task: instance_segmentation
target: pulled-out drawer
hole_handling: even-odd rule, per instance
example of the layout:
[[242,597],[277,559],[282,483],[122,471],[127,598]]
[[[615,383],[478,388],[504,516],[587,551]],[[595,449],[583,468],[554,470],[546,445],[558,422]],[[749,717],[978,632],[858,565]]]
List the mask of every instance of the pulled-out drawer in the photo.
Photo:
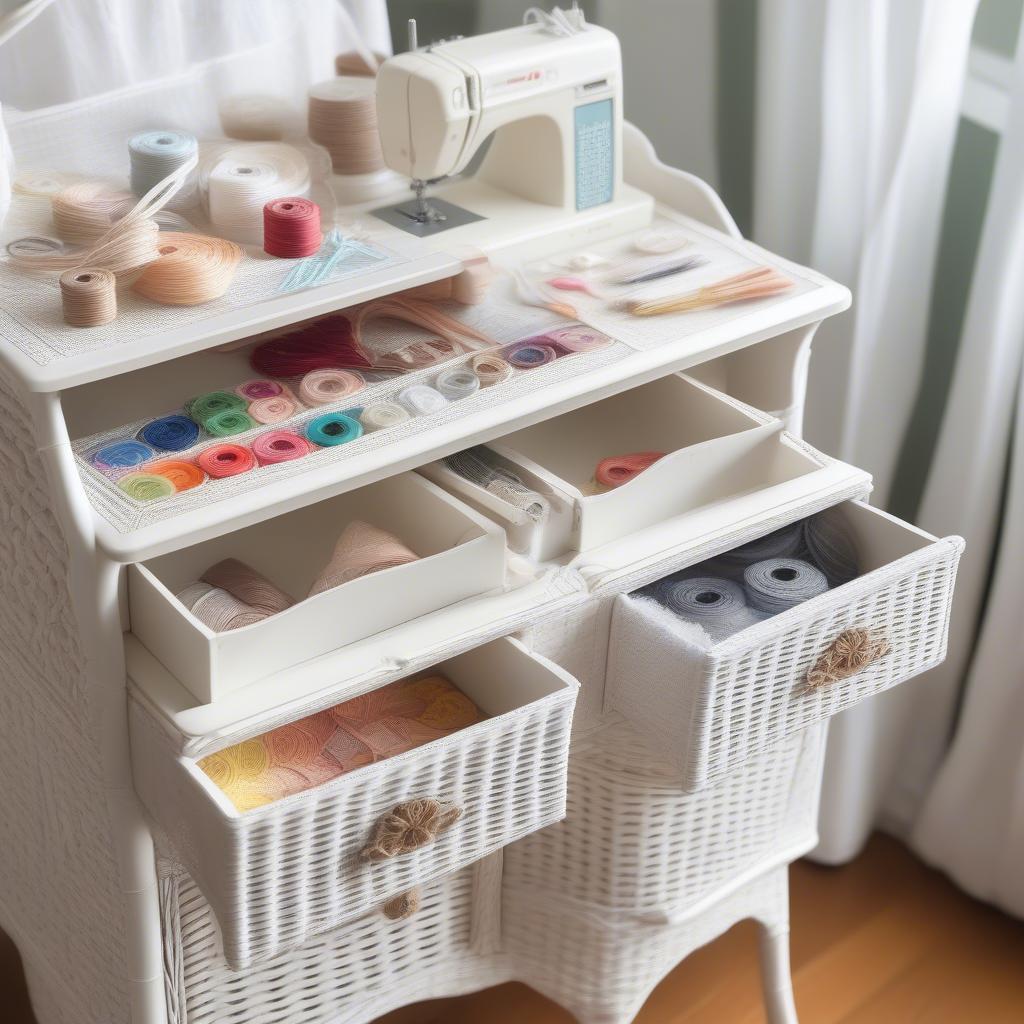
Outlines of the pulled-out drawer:
[[860,561],[860,576],[705,647],[692,642],[684,623],[652,601],[620,594],[613,616],[604,704],[627,717],[671,767],[682,789],[690,792],[721,778],[751,756],[802,730],[939,664],[945,657],[953,586],[963,542],[958,536],[941,540],[862,503],[853,501],[838,506],[856,545]]
[[[420,476],[409,472],[206,542],[129,567],[129,606],[132,632],[201,703],[212,702],[255,681],[456,602],[500,588],[504,585],[505,541],[501,528]],[[213,632],[173,596],[217,562],[234,557],[255,569],[297,601],[293,606],[253,624],[223,632]],[[310,588],[331,558],[334,545],[346,524],[359,520],[391,532],[418,556],[417,560],[377,571],[307,598]]]
[[[510,639],[500,639],[438,665],[430,672],[445,676],[488,717],[429,742],[261,806],[243,811],[195,760],[180,755],[180,742],[139,701],[132,700],[130,722],[134,780],[142,801],[169,838],[218,917],[228,964],[238,968],[266,959],[318,933],[352,919],[414,887],[476,861],[564,815],[569,733],[578,684],[569,674]],[[241,736],[224,738],[234,761],[249,755],[237,743]],[[290,771],[287,752],[272,758],[273,770]],[[375,730],[404,729],[401,720],[374,722]],[[308,752],[294,764],[308,765]]]

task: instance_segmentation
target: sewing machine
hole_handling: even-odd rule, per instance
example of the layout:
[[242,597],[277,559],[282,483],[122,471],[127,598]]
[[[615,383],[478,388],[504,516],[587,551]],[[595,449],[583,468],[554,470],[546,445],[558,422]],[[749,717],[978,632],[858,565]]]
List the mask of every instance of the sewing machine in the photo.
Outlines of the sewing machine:
[[394,170],[412,180],[414,199],[373,211],[378,218],[420,237],[457,230],[459,241],[493,241],[511,232],[518,241],[537,234],[614,222],[620,231],[646,222],[651,217],[651,199],[622,182],[622,76],[619,43],[613,32],[585,23],[579,11],[558,12],[571,31],[560,32],[547,21],[415,49],[384,61],[377,76],[378,121],[384,160]]

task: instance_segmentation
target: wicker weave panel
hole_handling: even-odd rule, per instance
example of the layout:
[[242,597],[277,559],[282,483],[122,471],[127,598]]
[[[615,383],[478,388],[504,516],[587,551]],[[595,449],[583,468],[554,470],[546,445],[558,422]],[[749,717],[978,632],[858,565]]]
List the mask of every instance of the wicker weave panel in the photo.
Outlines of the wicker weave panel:
[[814,843],[818,790],[824,741],[822,729],[809,730],[760,757],[753,758],[716,785],[690,795],[681,794],[673,779],[645,753],[643,742],[626,722],[603,729],[588,741],[589,750],[575,751],[570,764],[566,820],[511,846],[505,854],[505,888],[550,894],[554,898],[599,912],[651,921],[681,920],[697,905],[734,886],[739,878],[777,863],[782,855]]
[[[299,945],[307,938],[362,915],[391,896],[460,868],[564,816],[568,744],[575,690],[567,688],[520,709],[339,778],[316,789],[234,817],[225,814],[139,704],[132,703],[131,724],[136,786],[145,803],[173,840],[178,853],[216,913],[221,927],[226,959],[233,968],[245,967]],[[461,806],[463,816],[431,844],[407,854],[372,863],[359,856],[379,818],[403,801],[426,795]]]
[[[945,658],[953,587],[962,544],[959,538],[946,538],[734,636],[708,650],[697,649],[682,639],[669,614],[626,596],[618,597],[612,623],[605,706],[628,717],[672,766],[682,790],[690,792],[724,777],[753,755],[808,727],[937,665]],[[808,670],[843,630],[864,626],[887,637],[892,652],[851,676],[808,693],[804,684]]]
[[111,845],[111,828],[101,772],[98,731],[95,725],[97,696],[88,677],[68,594],[66,541],[50,508],[49,486],[34,441],[27,412],[5,383],[0,382],[0,526],[0,776],[4,783],[0,807],[0,925],[18,942],[32,987],[38,1023],[97,1021],[128,1022],[124,912]]

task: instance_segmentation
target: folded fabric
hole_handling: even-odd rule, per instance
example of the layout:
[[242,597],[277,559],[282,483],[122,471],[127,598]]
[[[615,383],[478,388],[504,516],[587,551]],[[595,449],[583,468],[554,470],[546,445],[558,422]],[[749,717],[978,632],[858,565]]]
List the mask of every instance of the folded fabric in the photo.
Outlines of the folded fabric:
[[347,525],[336,543],[331,560],[314,583],[308,595],[313,596],[324,591],[378,571],[418,560],[418,556],[399,539],[388,531],[356,519]]
[[436,675],[424,678],[401,680],[208,756],[197,762],[240,813],[316,787],[353,770],[397,755],[449,735],[486,718],[476,705],[444,676]]
[[189,585],[176,594],[177,599],[198,619],[214,632],[223,632],[251,625],[290,607],[294,602],[257,571],[235,559],[225,559],[208,569],[200,580]]

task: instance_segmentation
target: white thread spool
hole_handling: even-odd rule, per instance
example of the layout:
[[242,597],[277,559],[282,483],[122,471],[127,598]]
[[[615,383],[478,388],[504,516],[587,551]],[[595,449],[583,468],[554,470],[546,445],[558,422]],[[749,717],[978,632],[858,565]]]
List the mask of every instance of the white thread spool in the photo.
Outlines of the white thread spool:
[[398,402],[415,415],[423,415],[439,411],[449,404],[447,399],[438,391],[428,385],[418,384],[406,388],[397,395]]
[[220,234],[239,242],[263,245],[263,207],[267,201],[288,196],[306,196],[310,187],[310,170],[305,156],[295,148],[282,143],[254,143],[231,148],[222,153],[210,171],[207,181],[209,213],[212,222]]
[[372,432],[392,427],[408,421],[412,418],[409,412],[402,406],[395,403],[383,402],[366,407],[360,415],[360,421],[367,432]]
[[320,82],[309,89],[309,137],[327,149],[331,156],[334,173],[344,175],[364,175],[383,170],[384,164],[378,132],[375,90],[375,79],[371,77],[347,76]]

